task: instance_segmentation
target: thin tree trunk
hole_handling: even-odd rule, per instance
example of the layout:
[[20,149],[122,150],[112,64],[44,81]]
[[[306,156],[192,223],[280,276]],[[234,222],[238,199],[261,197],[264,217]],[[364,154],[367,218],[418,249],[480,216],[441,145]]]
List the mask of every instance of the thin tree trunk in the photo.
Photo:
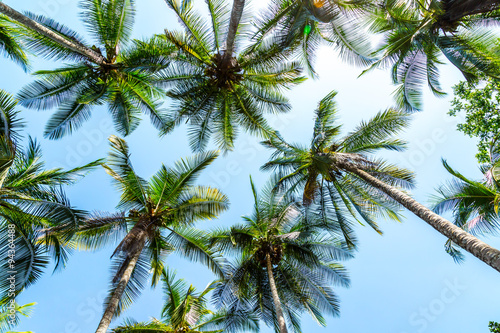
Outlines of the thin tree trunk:
[[244,8],[245,4],[245,0],[233,0],[233,5],[226,42],[226,46],[225,55],[226,59],[230,59],[234,52],[234,47],[236,35],[240,22]]
[[340,163],[336,164],[347,170],[355,174],[374,187],[379,189],[412,212],[430,225],[439,232],[450,239],[462,248],[487,264],[496,270],[500,272],[500,251],[483,242],[447,220],[443,218],[415,200],[408,195],[394,187],[389,185],[382,181],[374,177],[365,171],[358,168],[351,163]]
[[0,3],[0,12],[15,21],[63,46],[86,57],[93,62],[97,64],[105,64],[105,59],[103,56],[82,44],[68,39],[54,31],[35,21],[29,18],[10,7],[1,2]]
[[267,267],[267,271],[271,290],[275,309],[276,314],[280,330],[281,333],[288,333],[280,299],[278,293],[276,285],[272,268],[272,264],[271,259],[269,254],[266,255]]
[[145,244],[146,236],[145,232],[136,240],[135,249],[121,275],[114,291],[113,292],[102,318],[96,331],[96,333],[106,333],[109,326],[118,307],[119,302],[131,277],[138,260],[143,249]]

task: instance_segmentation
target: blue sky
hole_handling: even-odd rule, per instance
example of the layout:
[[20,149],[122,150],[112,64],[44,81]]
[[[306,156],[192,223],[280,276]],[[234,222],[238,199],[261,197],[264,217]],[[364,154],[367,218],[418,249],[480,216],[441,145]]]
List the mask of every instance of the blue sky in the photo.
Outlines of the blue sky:
[[[406,220],[402,223],[379,221],[385,235],[380,236],[370,229],[361,227],[357,229],[360,245],[356,258],[344,263],[350,272],[353,287],[346,289],[337,289],[341,302],[341,317],[328,319],[328,328],[321,328],[305,315],[303,319],[303,332],[383,333],[387,332],[400,333],[429,332],[486,333],[489,320],[500,320],[498,309],[500,274],[468,254],[464,265],[456,265],[443,249],[445,238],[410,213],[405,211]],[[37,302],[34,317],[22,322],[19,330],[31,330],[37,333],[81,333],[94,331],[102,313],[102,300],[108,288],[111,247],[95,253],[75,252],[65,270],[51,275],[49,270],[38,283],[24,292],[18,299],[19,303]],[[290,141],[307,142],[311,135],[312,113],[318,101],[332,90],[337,90],[341,118],[347,131],[376,112],[392,105],[390,77],[386,71],[376,71],[357,79],[361,70],[343,64],[332,50],[322,48],[316,65],[321,79],[309,80],[287,93],[294,108],[289,114],[271,119],[272,124]],[[385,155],[392,161],[417,172],[418,187],[413,193],[420,202],[426,203],[439,185],[449,178],[440,161],[442,157],[468,177],[481,177],[475,159],[475,142],[455,130],[458,119],[447,116],[450,98],[438,99],[426,92],[424,112],[417,113],[410,129],[402,136],[410,142],[408,152]],[[200,184],[216,185],[228,195],[232,207],[217,220],[200,223],[198,227],[207,228],[239,222],[252,208],[248,175],[252,175],[258,185],[264,184],[269,175],[258,171],[269,155],[259,144],[259,139],[242,134],[236,143],[236,150],[220,158],[210,166],[200,180]],[[90,121],[78,132],[60,141],[49,141],[42,138],[43,127],[52,111],[23,110],[22,115],[28,124],[27,132],[41,142],[47,164],[52,167],[71,167],[106,156],[108,150],[107,137],[114,133],[111,120],[104,108],[96,108]],[[134,167],[144,177],[149,177],[164,163],[168,165],[182,157],[191,155],[187,142],[186,127],[180,127],[168,136],[160,139],[146,120],[127,140],[131,148]],[[98,170],[68,190],[73,205],[91,211],[112,211],[119,198],[104,170]],[[19,10],[28,10],[50,16],[78,31],[84,32],[75,0],[4,0],[7,4]],[[140,0],[138,4],[134,38],[142,38],[179,25],[162,0]],[[113,322],[114,327],[128,317],[140,321],[159,316],[162,300],[161,289],[146,289],[140,299],[124,315]],[[178,275],[201,289],[214,278],[204,266],[173,256],[166,263],[178,271]],[[1,60],[2,76],[0,88],[14,94],[33,79],[7,60]],[[451,94],[451,86],[461,79],[456,70],[448,65],[441,67],[443,86]],[[52,67],[54,63],[38,60],[33,63],[34,70]],[[489,238],[487,243],[500,248],[499,239]],[[266,1],[258,0],[252,6],[259,9]]]

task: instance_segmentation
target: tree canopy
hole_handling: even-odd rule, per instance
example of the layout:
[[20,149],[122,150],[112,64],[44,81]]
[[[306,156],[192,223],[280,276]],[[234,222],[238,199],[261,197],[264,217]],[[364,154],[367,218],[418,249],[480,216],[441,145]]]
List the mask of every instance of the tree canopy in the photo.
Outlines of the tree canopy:
[[455,97],[452,102],[452,108],[449,113],[452,116],[458,117],[464,121],[457,125],[458,130],[471,137],[478,139],[478,152],[476,156],[480,163],[486,163],[490,162],[492,154],[497,153],[493,150],[497,148],[500,137],[500,81],[496,79],[483,77],[483,80],[478,81],[471,83],[461,82],[454,87],[454,91]]
[[[500,0],[271,0],[261,12],[253,13],[247,0],[204,0],[203,7],[194,0],[165,0],[166,9],[177,19],[180,29],[165,20],[159,31],[147,31],[140,41],[135,38],[136,0],[78,0],[82,31],[38,13],[20,12],[0,0],[0,50],[7,65],[37,77],[18,92],[16,99],[0,89],[0,333],[13,328],[22,316],[30,316],[32,303],[21,307],[15,298],[35,283],[51,265],[57,271],[64,268],[74,250],[97,250],[112,246],[110,287],[96,333],[107,333],[113,320],[133,304],[147,285],[163,284],[165,302],[159,319],[126,320],[112,332],[201,333],[259,331],[262,322],[279,333],[302,332],[302,315],[309,314],[320,326],[326,326],[327,317],[341,314],[337,287],[350,287],[351,281],[346,268],[339,262],[352,258],[359,247],[355,226],[366,225],[382,235],[381,220],[403,221],[399,210],[404,207],[447,239],[445,249],[457,261],[464,260],[463,249],[500,273],[500,251],[480,239],[498,233],[500,225],[500,74]],[[445,95],[439,72],[444,63],[452,64],[467,80],[455,86],[450,116],[465,115],[457,130],[478,140],[478,158],[483,179],[471,180],[442,160],[452,179],[437,189],[432,209],[417,201],[411,192],[417,184],[414,172],[390,162],[391,154],[400,154],[409,146],[402,133],[410,127],[413,112],[422,110],[424,84],[437,98]],[[384,106],[344,134],[332,86],[313,110],[300,110],[313,121],[311,138],[304,144],[293,142],[270,124],[292,110],[292,89],[306,80],[320,78],[314,61],[322,46],[334,51],[336,60],[360,67],[360,76],[376,68],[388,69],[394,85],[396,107]],[[205,182],[205,172],[234,150],[246,155],[237,140],[242,130],[257,138],[271,155],[260,170],[272,172],[271,180],[259,191],[251,178],[252,212],[243,216],[240,224],[233,221],[207,230],[194,227],[197,222],[217,219],[229,209],[229,198],[216,186],[198,186],[198,178]],[[24,108],[53,111],[42,135],[47,139],[61,139],[81,128],[98,110],[107,109],[115,127],[109,137],[110,151],[107,158],[68,168],[48,168],[32,127],[25,136],[17,99]],[[66,193],[67,188],[101,165],[120,196],[112,212],[99,212],[88,206],[90,193],[86,193],[81,209],[73,206]],[[185,126],[193,157],[177,158],[170,142],[157,147],[142,141],[147,157],[132,164],[132,150],[125,138],[136,131],[144,114],[150,118],[155,133],[162,139]],[[212,274],[208,287],[200,290],[177,278],[167,258],[173,253],[206,266]],[[154,154],[168,159],[148,179],[142,176]],[[500,325],[490,322],[490,331],[500,333]],[[102,184],[93,183],[92,192],[103,189]],[[451,213],[450,221],[439,214]],[[344,83],[341,71],[337,83]],[[9,313],[15,319],[6,324]],[[362,90],[355,97],[364,98]]]

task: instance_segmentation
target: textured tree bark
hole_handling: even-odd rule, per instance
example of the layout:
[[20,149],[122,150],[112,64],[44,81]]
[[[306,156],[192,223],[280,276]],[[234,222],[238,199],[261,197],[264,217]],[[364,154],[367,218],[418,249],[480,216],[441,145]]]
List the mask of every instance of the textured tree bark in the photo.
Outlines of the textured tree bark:
[[139,237],[131,237],[135,239],[134,249],[129,258],[128,264],[119,271],[119,275],[116,277],[117,281],[116,287],[106,308],[102,318],[96,331],[96,333],[106,333],[111,322],[118,307],[119,302],[130,279],[141,253],[144,247],[147,233],[144,231],[138,235],[134,234],[133,231],[142,228],[134,228],[130,231],[129,235],[132,234]]
[[233,5],[226,42],[226,46],[225,55],[226,59],[231,59],[234,52],[234,47],[236,35],[240,22],[244,8],[245,4],[245,0],[234,0]]
[[280,299],[278,293],[276,285],[272,268],[272,264],[271,259],[269,253],[266,256],[267,267],[267,271],[271,290],[275,309],[276,314],[280,330],[280,333],[288,333]]
[[464,17],[476,14],[487,13],[497,9],[500,7],[500,0],[449,0],[444,2],[445,12],[444,16],[450,21],[454,22],[459,20]]
[[500,272],[500,251],[483,242],[455,225],[432,211],[403,192],[374,177],[365,171],[356,167],[351,163],[338,162],[336,165],[341,167],[346,170],[355,174],[372,186],[381,190],[389,196],[412,212],[430,225],[439,232],[450,239],[462,248],[490,266]]
[[65,47],[86,57],[93,62],[97,64],[105,64],[105,59],[103,56],[82,44],[68,39],[54,31],[35,21],[29,18],[10,7],[1,2],[0,3],[0,12],[15,21],[40,34],[50,39],[64,47]]

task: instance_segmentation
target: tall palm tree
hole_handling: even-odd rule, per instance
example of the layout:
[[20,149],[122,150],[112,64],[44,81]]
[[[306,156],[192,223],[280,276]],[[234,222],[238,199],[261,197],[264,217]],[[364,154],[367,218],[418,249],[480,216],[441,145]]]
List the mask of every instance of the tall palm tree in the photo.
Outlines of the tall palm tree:
[[[211,135],[215,135],[216,144],[223,150],[232,150],[240,126],[247,131],[266,137],[274,133],[263,116],[267,113],[277,113],[286,112],[289,108],[287,100],[282,94],[283,90],[302,81],[298,63],[288,61],[286,52],[277,45],[266,43],[255,48],[250,46],[242,49],[245,42],[243,33],[248,25],[243,19],[235,32],[227,27],[228,13],[222,0],[207,0],[211,20],[209,24],[194,9],[191,1],[166,0],[167,4],[176,14],[184,28],[184,33],[166,30],[163,38],[178,48],[178,54],[169,67],[160,75],[159,84],[170,87],[168,94],[175,102],[172,114],[172,126],[188,121],[190,125],[189,134],[192,150],[201,151],[206,148]],[[164,129],[167,133],[174,126]],[[234,41],[230,40],[234,32]],[[230,19],[231,28],[234,20]],[[230,53],[233,49],[235,54]]]
[[0,51],[6,56],[18,64],[26,71],[28,68],[28,59],[26,54],[23,48],[19,42],[20,34],[20,30],[11,19],[4,15],[0,15]]
[[[338,123],[337,108],[335,101],[336,92],[334,91],[321,100],[315,112],[315,123],[310,146],[290,145],[281,140],[271,140],[263,143],[268,147],[275,150],[270,161],[263,166],[262,170],[277,170],[280,177],[279,185],[293,192],[302,192],[304,205],[313,213],[321,217],[320,222],[324,228],[343,237],[349,246],[354,247],[357,242],[353,227],[356,221],[362,225],[367,224],[381,235],[382,231],[376,221],[380,216],[400,221],[398,214],[399,207],[383,193],[368,187],[356,177],[332,167],[330,153],[334,151],[341,152],[372,153],[382,150],[404,150],[406,143],[394,137],[409,121],[409,117],[394,110],[388,110],[377,115],[371,121],[362,123],[359,127],[344,138],[339,138],[342,125]],[[407,188],[413,187],[413,176],[411,172],[389,164],[379,159],[376,167],[372,165],[370,171],[391,184]]]
[[421,109],[422,87],[426,82],[432,92],[438,96],[444,95],[439,83],[439,74],[438,65],[442,64],[443,56],[461,72],[467,80],[477,79],[481,74],[496,77],[500,74],[496,43],[498,36],[490,26],[498,23],[500,11],[483,11],[467,10],[463,7],[473,3],[481,5],[482,1],[461,1],[457,0],[443,1],[439,0],[419,1],[407,1],[385,0],[374,20],[373,31],[385,34],[382,46],[378,50],[381,59],[374,63],[371,67],[391,67],[393,82],[399,86],[395,92],[397,103],[409,110]]
[[[0,254],[2,258],[0,274],[0,305],[11,299],[12,293],[16,295],[37,280],[48,265],[50,256],[54,257],[56,269],[63,268],[72,247],[70,239],[85,216],[85,212],[73,208],[66,197],[62,187],[74,183],[89,171],[103,162],[97,161],[70,170],[56,169],[45,169],[40,146],[30,138],[25,151],[20,148],[20,135],[18,131],[22,124],[18,118],[18,113],[15,109],[17,102],[4,91],[0,91]],[[15,274],[15,287],[13,292],[9,278]],[[11,250],[13,244],[15,248],[15,254]],[[52,232],[58,229],[58,235]]]
[[351,64],[366,66],[372,62],[370,36],[363,27],[362,20],[368,13],[367,9],[371,7],[370,2],[357,0],[351,1],[327,0],[274,0],[262,14],[257,23],[259,30],[254,36],[258,42],[269,36],[273,36],[282,47],[291,47],[297,50],[301,56],[302,62],[311,75],[315,76],[313,65],[316,50],[322,42],[337,49],[341,58]]
[[345,268],[334,261],[351,258],[351,254],[340,241],[308,223],[315,216],[306,217],[305,211],[300,206],[300,202],[292,196],[279,193],[274,190],[276,180],[273,180],[258,194],[253,182],[251,184],[254,197],[254,206],[252,215],[243,217],[245,223],[214,231],[211,236],[211,243],[223,253],[234,253],[240,257],[228,276],[217,289],[214,296],[215,301],[228,307],[230,312],[235,309],[250,309],[269,325],[274,326],[277,332],[286,333],[289,329],[300,333],[300,313],[308,311],[319,324],[326,325],[322,314],[339,315],[338,300],[332,289],[332,284],[338,284],[349,287],[349,281]]
[[115,136],[109,138],[112,149],[104,168],[121,192],[121,199],[117,207],[120,212],[113,214],[96,214],[80,227],[76,237],[77,244],[88,249],[96,249],[106,244],[121,240],[113,255],[112,269],[114,273],[109,296],[106,302],[105,311],[96,332],[105,333],[113,317],[118,314],[137,297],[152,271],[152,286],[156,285],[161,277],[164,267],[163,261],[169,253],[176,251],[187,258],[204,263],[218,275],[223,277],[224,261],[222,257],[207,248],[204,239],[205,233],[190,227],[198,220],[215,218],[228,207],[228,199],[224,194],[213,188],[193,185],[201,172],[218,156],[218,152],[209,152],[178,161],[174,167],[163,166],[148,182],[138,176],[132,166],[129,149],[125,141]]
[[[455,179],[442,186],[438,190],[438,194],[433,198],[434,204],[433,210],[439,214],[450,210],[453,214],[453,223],[459,227],[475,236],[490,235],[496,235],[500,229],[500,216],[498,215],[500,202],[500,161],[497,156],[492,159],[490,164],[481,165],[481,170],[485,177],[483,180],[479,181],[470,180],[462,174],[451,167],[447,162],[443,160],[443,164],[446,169]],[[457,262],[462,262],[465,258],[451,239],[446,242],[445,249]]]
[[208,308],[208,303],[207,295],[214,290],[217,282],[211,283],[200,293],[196,293],[196,288],[188,285],[183,279],[176,280],[176,276],[175,272],[165,270],[162,277],[165,302],[162,312],[162,321],[154,319],[148,323],[138,323],[130,321],[123,326],[118,327],[112,330],[113,333],[153,332],[162,333],[186,333],[209,332],[216,333],[241,331],[243,329],[257,332],[258,324],[252,317],[235,316],[231,316],[224,310],[215,313]]
[[343,138],[338,137],[339,126],[335,124],[332,112],[320,107],[316,112],[314,133],[312,147],[318,145],[321,149],[306,149],[277,140],[265,143],[275,150],[272,159],[263,167],[281,169],[281,184],[291,180],[293,184],[301,185],[306,198],[314,192],[310,188],[318,188],[318,175],[327,182],[335,183],[335,179],[347,178],[367,195],[374,194],[374,199],[379,195],[385,195],[390,199],[408,209],[439,232],[476,257],[500,272],[500,251],[488,245],[442,217],[418,202],[406,193],[402,189],[411,184],[411,175],[408,171],[401,169],[382,160],[374,158],[368,154],[381,149],[401,150],[403,142],[392,137],[406,127],[410,119],[407,113],[391,110],[380,112],[370,120],[362,123],[353,131]]
[[134,20],[135,8],[133,0],[81,0],[86,27],[97,45],[89,47],[78,33],[49,18],[28,14],[27,19],[48,30],[62,40],[55,39],[30,25],[26,25],[25,39],[28,47],[37,53],[56,60],[69,60],[74,63],[52,70],[44,70],[34,73],[40,78],[21,90],[19,97],[24,106],[41,110],[57,107],[58,109],[48,122],[44,135],[52,139],[58,139],[74,131],[90,118],[93,107],[100,105],[107,104],[117,131],[124,135],[129,135],[139,125],[142,112],[150,116],[153,125],[159,129],[167,125],[167,118],[159,100],[164,95],[163,91],[154,85],[157,72],[169,65],[165,55],[172,49],[162,43],[163,52],[157,53],[158,41],[144,42],[135,41],[133,46],[128,48]]

